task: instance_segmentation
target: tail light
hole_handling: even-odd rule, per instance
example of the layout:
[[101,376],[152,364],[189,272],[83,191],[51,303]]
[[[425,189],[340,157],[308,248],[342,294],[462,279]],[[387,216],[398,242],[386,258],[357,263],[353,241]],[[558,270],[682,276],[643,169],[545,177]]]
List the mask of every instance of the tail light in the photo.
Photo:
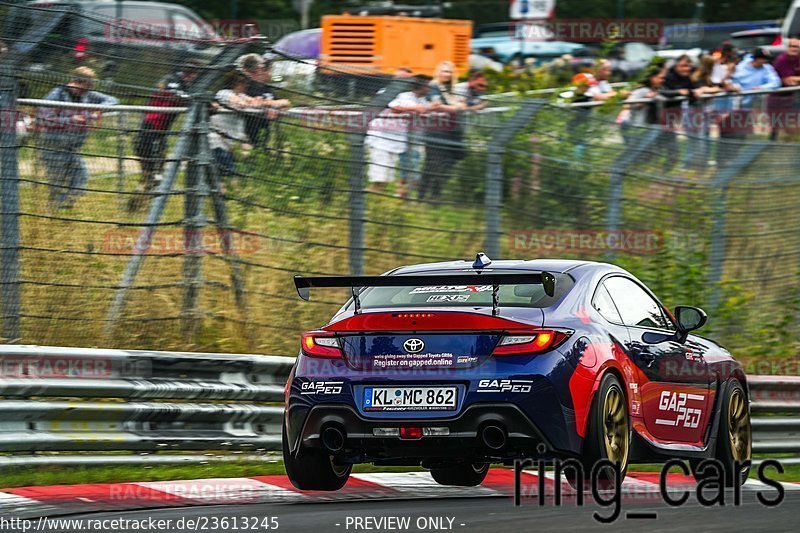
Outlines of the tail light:
[[508,334],[503,337],[495,348],[492,355],[496,356],[519,355],[529,355],[547,352],[555,348],[566,340],[570,335],[572,331],[545,329],[540,330],[535,330],[519,332]]
[[311,331],[303,334],[301,340],[301,348],[304,354],[312,357],[327,358],[342,358],[342,351],[338,340],[333,334],[323,331]]
[[87,56],[88,48],[89,41],[87,37],[80,37],[76,42],[73,51],[75,59],[79,61],[83,61]]
[[783,36],[779,35],[773,41],[771,46],[780,46],[782,43],[782,37]]

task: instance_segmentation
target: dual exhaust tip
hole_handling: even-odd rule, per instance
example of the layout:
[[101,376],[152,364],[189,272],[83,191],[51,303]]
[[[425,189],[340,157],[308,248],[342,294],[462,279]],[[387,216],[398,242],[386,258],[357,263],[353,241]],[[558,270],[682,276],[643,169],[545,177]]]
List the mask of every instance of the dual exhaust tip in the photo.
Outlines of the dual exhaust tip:
[[336,426],[329,426],[322,430],[321,437],[322,443],[326,450],[332,453],[336,453],[343,450],[346,438],[343,430]]
[[506,446],[507,440],[506,431],[500,426],[491,424],[483,427],[482,431],[480,433],[480,437],[483,444],[486,448],[493,450],[501,450]]
[[[507,445],[507,435],[505,429],[498,425],[490,424],[483,427],[479,434],[480,440],[485,447],[491,450],[501,450]],[[338,453],[344,448],[346,437],[345,432],[337,426],[329,426],[322,430],[321,437],[322,444],[326,450],[332,453]]]

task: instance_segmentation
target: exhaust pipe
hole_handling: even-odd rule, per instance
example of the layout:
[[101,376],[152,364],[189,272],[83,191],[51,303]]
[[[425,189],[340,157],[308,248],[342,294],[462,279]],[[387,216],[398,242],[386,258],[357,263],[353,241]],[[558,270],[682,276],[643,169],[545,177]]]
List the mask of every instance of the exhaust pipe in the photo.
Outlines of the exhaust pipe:
[[481,436],[483,444],[488,448],[494,450],[499,450],[505,447],[507,439],[504,429],[495,425],[487,425],[482,431]]
[[330,452],[335,453],[340,451],[343,449],[345,441],[345,434],[338,428],[333,426],[329,426],[322,431],[321,438],[323,446]]

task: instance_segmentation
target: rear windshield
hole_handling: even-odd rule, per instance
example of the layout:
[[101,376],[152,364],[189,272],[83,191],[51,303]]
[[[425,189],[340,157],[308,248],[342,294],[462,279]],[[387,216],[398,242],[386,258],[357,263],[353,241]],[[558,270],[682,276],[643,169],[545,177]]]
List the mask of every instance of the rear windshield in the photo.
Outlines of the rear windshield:
[[[492,285],[447,285],[443,284],[438,286],[375,287],[366,289],[360,294],[361,309],[380,308],[427,307],[492,307]],[[519,307],[542,308],[551,306],[570,290],[574,283],[570,276],[563,274],[555,274],[557,282],[555,295],[551,298],[545,294],[542,284],[533,284],[501,285],[497,293],[500,307]],[[432,275],[454,274],[453,270],[424,273]],[[499,271],[495,270],[491,273],[525,273],[518,270],[509,270]],[[470,275],[475,272],[465,272]]]

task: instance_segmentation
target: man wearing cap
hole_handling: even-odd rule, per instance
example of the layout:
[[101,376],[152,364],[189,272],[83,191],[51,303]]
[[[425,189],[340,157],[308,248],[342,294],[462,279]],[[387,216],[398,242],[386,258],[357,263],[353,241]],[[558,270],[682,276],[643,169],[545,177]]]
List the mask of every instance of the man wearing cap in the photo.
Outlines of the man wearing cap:
[[[179,115],[175,113],[165,113],[153,111],[145,114],[135,138],[133,147],[142,171],[138,190],[143,193],[151,192],[161,180],[170,133],[170,128]],[[146,105],[150,107],[180,107],[187,104],[188,90],[203,68],[203,63],[195,59],[190,59],[182,70],[169,75],[158,83],[154,92],[149,96]],[[146,194],[130,196],[127,207],[129,211],[135,211],[144,205],[149,198]]]
[[[773,67],[769,62],[770,56],[764,49],[757,48],[754,53],[738,64],[732,78],[732,82],[742,91],[759,90],[768,90],[775,89],[781,86],[781,79]],[[742,104],[742,109],[749,109],[753,101],[753,95],[743,97]]]
[[592,101],[593,99],[588,93],[589,89],[598,85],[597,81],[591,73],[579,73],[574,75],[571,81],[575,87],[571,101],[579,103]]
[[[775,70],[769,62],[769,55],[765,50],[758,48],[737,65],[731,80],[736,89],[740,91],[763,90],[772,90],[781,86],[781,79]],[[740,109],[722,118],[719,123],[720,137],[724,139],[743,140],[752,132],[752,123],[749,115],[754,99],[754,95],[742,96]],[[717,156],[721,165],[729,164],[734,158],[738,152],[740,145],[736,143],[722,143],[719,147]]]
[[[42,130],[41,138],[43,153],[42,158],[51,188],[49,196],[51,203],[56,207],[71,207],[76,198],[83,195],[88,177],[88,172],[85,162],[77,153],[85,142],[90,128],[101,119],[102,111],[91,109],[59,108],[43,108],[38,109],[37,123]],[[92,69],[87,67],[78,67],[72,71],[72,78],[66,85],[55,87],[43,99],[57,102],[116,105],[119,101],[114,97],[91,89],[97,76]]]
[[[240,57],[237,61],[237,70],[247,78],[247,83],[245,89],[245,95],[249,97],[260,98],[265,102],[266,113],[262,114],[250,114],[245,117],[245,131],[251,145],[256,146],[260,144],[265,145],[269,137],[269,121],[277,118],[281,110],[289,108],[292,104],[289,100],[276,98],[270,86],[272,79],[272,71],[271,64],[263,57],[255,53],[251,53]],[[263,140],[260,139],[262,130],[264,133]]]

